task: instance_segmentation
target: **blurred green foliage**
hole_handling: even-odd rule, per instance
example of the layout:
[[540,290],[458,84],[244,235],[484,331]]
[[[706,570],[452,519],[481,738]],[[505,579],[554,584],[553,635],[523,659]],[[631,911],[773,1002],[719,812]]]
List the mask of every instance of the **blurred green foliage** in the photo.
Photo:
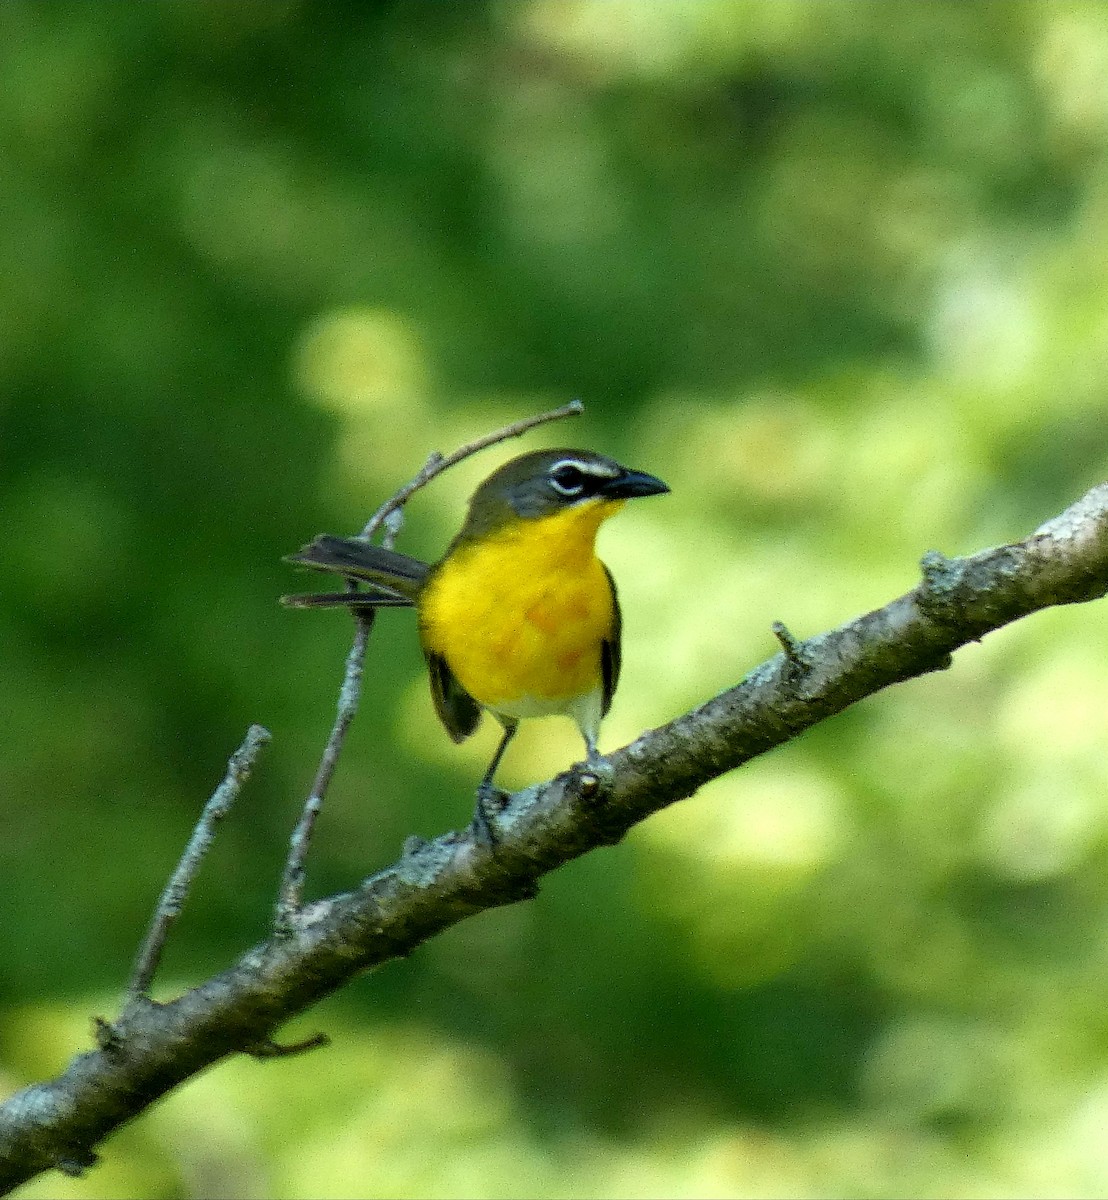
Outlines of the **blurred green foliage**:
[[[925,549],[959,554],[1024,535],[1105,475],[1108,353],[1108,10],[1100,3],[675,0],[396,2],[9,0],[0,7],[0,523],[0,780],[0,1090],[54,1071],[88,1041],[88,1014],[113,1010],[150,907],[231,750],[252,720],[274,731],[275,744],[222,834],[167,954],[166,993],[216,971],[264,933],[288,834],[329,724],[350,629],[344,615],[282,612],[275,597],[304,585],[278,559],[318,531],[349,532],[435,450],[579,394],[586,417],[527,439],[594,446],[665,477],[674,494],[621,516],[602,536],[625,603],[625,678],[602,743],[613,747],[727,685],[774,651],[773,618],[808,636],[910,588]],[[537,901],[470,921],[314,1011],[337,1045],[289,1063],[222,1065],[122,1133],[85,1180],[42,1179],[24,1194],[43,1197],[1105,1195],[1108,1185],[1108,616],[1097,605],[1039,615],[959,654],[953,669],[876,697],[549,879]],[[493,732],[455,749],[432,719],[409,614],[390,613],[374,633],[365,701],[312,850],[315,894],[344,889],[394,857],[407,833],[434,834],[465,821]],[[467,491],[518,444],[471,461],[413,502],[401,546],[434,557],[456,525]],[[508,784],[544,778],[579,754],[575,732],[552,721],[525,729],[504,768]]]

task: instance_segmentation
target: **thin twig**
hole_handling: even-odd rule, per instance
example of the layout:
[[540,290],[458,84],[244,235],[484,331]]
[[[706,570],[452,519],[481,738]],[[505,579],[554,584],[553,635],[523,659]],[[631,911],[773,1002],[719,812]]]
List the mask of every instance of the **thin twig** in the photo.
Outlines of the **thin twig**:
[[356,613],[356,630],[353,644],[348,654],[345,673],[338,701],[336,718],[318,767],[308,799],[290,839],[290,846],[275,911],[275,927],[278,932],[287,932],[302,904],[305,862],[315,825],[338,761],[347,732],[356,714],[360,698],[365,653],[375,614],[372,610]]
[[250,727],[242,744],[230,758],[225,776],[207,803],[177,866],[161,895],[135,962],[128,990],[132,998],[146,996],[153,981],[170,928],[179,915],[204,857],[212,844],[216,824],[227,814],[248,778],[259,754],[272,737],[267,730],[256,724]]
[[581,399],[575,399],[563,406],[516,422],[488,435],[472,440],[445,457],[438,453],[432,454],[416,476],[382,504],[363,529],[362,537],[370,538],[390,513],[401,508],[411,496],[444,471],[485,448],[519,436],[545,423],[581,414],[585,408]]
[[[360,700],[366,650],[374,613],[359,613],[354,642],[348,655],[334,723],[301,816],[291,836],[289,852],[275,909],[275,931],[287,934],[302,904],[305,863],[315,825],[347,734]],[[384,526],[382,544],[391,549],[401,529],[404,505],[417,492],[444,471],[485,448],[519,436],[542,424],[583,413],[583,402],[575,399],[564,406],[515,422],[492,433],[470,441],[447,456],[434,452],[415,476],[381,505],[364,527],[361,536],[369,540]]]
[[246,1047],[245,1052],[255,1058],[262,1059],[286,1058],[298,1055],[330,1045],[330,1039],[327,1034],[320,1032],[294,1043],[278,1043],[270,1038],[263,1039],[251,1046]]

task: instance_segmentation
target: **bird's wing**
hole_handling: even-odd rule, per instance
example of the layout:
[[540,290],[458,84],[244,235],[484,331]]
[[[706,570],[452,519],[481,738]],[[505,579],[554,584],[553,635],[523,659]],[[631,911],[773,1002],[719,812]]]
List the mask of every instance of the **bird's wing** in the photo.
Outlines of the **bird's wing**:
[[612,626],[608,637],[603,640],[601,648],[602,700],[601,716],[606,715],[610,707],[618,682],[621,665],[621,626],[622,622],[617,590],[611,573],[605,565],[605,571],[611,590],[614,614]]
[[475,731],[480,721],[481,708],[457,680],[446,661],[441,655],[425,651],[429,673],[432,696],[436,712],[451,738],[457,743],[463,741]]

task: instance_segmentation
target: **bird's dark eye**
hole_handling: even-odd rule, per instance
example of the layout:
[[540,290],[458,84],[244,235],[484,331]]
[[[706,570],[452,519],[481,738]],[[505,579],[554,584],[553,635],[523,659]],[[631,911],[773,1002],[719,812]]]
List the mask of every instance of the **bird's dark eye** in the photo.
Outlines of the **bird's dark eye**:
[[568,462],[557,465],[551,472],[549,477],[552,484],[557,491],[566,496],[575,497],[581,495],[585,488],[585,477],[583,471]]

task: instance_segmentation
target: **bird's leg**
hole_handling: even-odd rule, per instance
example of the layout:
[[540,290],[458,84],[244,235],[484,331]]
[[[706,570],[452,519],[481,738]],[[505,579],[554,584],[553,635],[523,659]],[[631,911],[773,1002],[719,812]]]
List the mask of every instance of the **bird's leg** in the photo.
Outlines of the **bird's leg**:
[[598,751],[595,737],[585,732],[584,737],[586,744],[586,765],[589,769],[594,771],[603,769],[607,764],[605,759]]
[[492,825],[507,794],[493,784],[493,778],[506,749],[518,729],[518,720],[501,718],[504,728],[504,734],[485,774],[478,786],[476,793],[476,803],[472,826],[476,839],[485,845],[494,845],[499,840]]
[[586,782],[588,774],[593,777],[589,794],[594,794],[598,786],[609,781],[612,777],[613,769],[609,760],[598,751],[595,735],[591,735],[583,730],[587,753],[586,752],[585,772],[582,778],[582,784]]

